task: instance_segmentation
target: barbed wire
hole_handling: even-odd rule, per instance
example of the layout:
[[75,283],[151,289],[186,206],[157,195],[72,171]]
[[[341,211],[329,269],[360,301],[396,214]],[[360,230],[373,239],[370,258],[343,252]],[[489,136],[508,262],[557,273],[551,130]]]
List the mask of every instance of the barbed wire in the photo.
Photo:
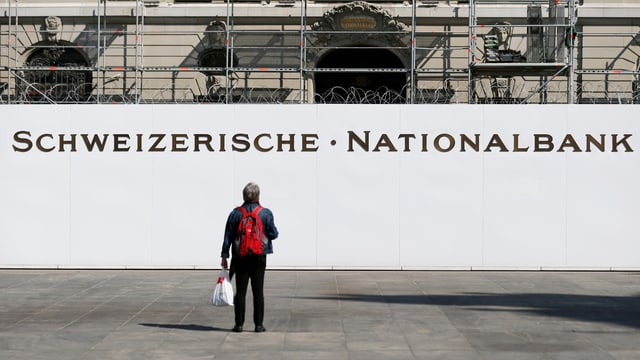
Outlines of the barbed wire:
[[[191,103],[214,104],[258,104],[308,103],[333,104],[403,104],[407,103],[424,104],[447,104],[468,103],[468,89],[465,82],[450,82],[447,87],[437,88],[416,88],[412,97],[410,88],[406,86],[398,90],[382,87],[373,90],[354,87],[333,87],[321,93],[316,93],[309,100],[297,89],[258,87],[235,87],[227,89],[218,85],[211,86],[204,93],[199,95],[190,88],[175,89],[175,84],[169,84],[152,91],[145,89],[137,94],[129,88],[123,89],[122,84],[111,83],[97,91],[96,86],[89,83],[44,85],[40,83],[28,83],[21,81],[12,90],[7,83],[0,84],[0,104],[14,103],[19,104],[88,104],[105,103],[144,104],[165,103],[186,104]],[[640,91],[635,91],[630,84],[608,83],[597,82],[591,83],[585,82],[576,87],[575,99],[580,103],[595,104],[625,104],[640,103]],[[476,91],[472,102],[486,104],[520,104],[527,96],[541,91],[532,83],[526,86],[514,87],[513,91],[506,96],[496,96],[489,90],[481,88]],[[544,96],[530,96],[526,103],[567,103],[565,84],[552,84],[545,88]]]

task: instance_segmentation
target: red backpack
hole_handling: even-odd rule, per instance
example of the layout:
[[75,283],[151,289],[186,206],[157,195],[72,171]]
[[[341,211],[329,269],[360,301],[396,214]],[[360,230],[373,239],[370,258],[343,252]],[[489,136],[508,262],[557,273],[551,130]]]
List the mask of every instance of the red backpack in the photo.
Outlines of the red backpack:
[[239,223],[238,230],[238,237],[240,241],[240,256],[246,256],[251,254],[260,255],[264,252],[262,248],[264,235],[263,226],[260,218],[258,214],[262,208],[261,206],[256,207],[252,212],[248,212],[244,207],[241,206],[237,208],[242,212],[242,217]]

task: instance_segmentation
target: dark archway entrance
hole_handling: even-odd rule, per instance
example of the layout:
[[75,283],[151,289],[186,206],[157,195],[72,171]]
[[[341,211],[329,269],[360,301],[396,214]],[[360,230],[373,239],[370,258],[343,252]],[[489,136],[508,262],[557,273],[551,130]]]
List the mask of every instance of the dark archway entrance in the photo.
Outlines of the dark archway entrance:
[[[405,89],[407,78],[406,72],[377,71],[373,72],[351,72],[342,70],[333,72],[316,72],[315,77],[315,84],[316,102],[321,103],[402,103],[406,102]],[[405,69],[404,64],[395,54],[383,48],[361,47],[359,48],[339,49],[331,51],[318,61],[316,68],[323,69],[333,68],[338,69],[364,69],[368,68]]]

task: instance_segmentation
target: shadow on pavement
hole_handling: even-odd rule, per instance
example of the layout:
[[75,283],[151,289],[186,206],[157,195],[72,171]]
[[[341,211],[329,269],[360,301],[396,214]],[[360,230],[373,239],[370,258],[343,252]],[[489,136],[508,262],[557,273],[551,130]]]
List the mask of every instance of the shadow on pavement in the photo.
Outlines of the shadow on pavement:
[[222,331],[227,332],[231,329],[213,327],[191,324],[168,324],[146,323],[139,323],[139,325],[149,327],[169,329],[187,330],[194,331]]
[[631,296],[627,297],[619,296],[560,294],[535,293],[529,294],[500,294],[478,293],[465,293],[453,295],[381,295],[359,294],[340,294],[340,296],[312,297],[302,297],[303,299],[364,302],[375,302],[393,304],[449,306],[466,307],[475,311],[511,311],[549,317],[566,318],[580,321],[610,323],[627,327],[640,328],[640,296]]

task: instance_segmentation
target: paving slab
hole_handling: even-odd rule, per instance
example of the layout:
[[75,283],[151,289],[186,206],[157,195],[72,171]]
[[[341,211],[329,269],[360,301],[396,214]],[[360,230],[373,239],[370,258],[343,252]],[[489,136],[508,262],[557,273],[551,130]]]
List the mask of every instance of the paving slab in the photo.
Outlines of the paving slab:
[[233,307],[211,307],[209,298],[218,274],[217,270],[12,270],[0,270],[0,359],[45,359],[49,360],[88,359],[347,359],[387,360],[394,359],[541,359],[640,359],[640,272],[394,271],[296,271],[268,270],[265,285],[266,306],[265,319],[266,333],[254,333],[250,304],[244,333],[230,333],[233,322]]

